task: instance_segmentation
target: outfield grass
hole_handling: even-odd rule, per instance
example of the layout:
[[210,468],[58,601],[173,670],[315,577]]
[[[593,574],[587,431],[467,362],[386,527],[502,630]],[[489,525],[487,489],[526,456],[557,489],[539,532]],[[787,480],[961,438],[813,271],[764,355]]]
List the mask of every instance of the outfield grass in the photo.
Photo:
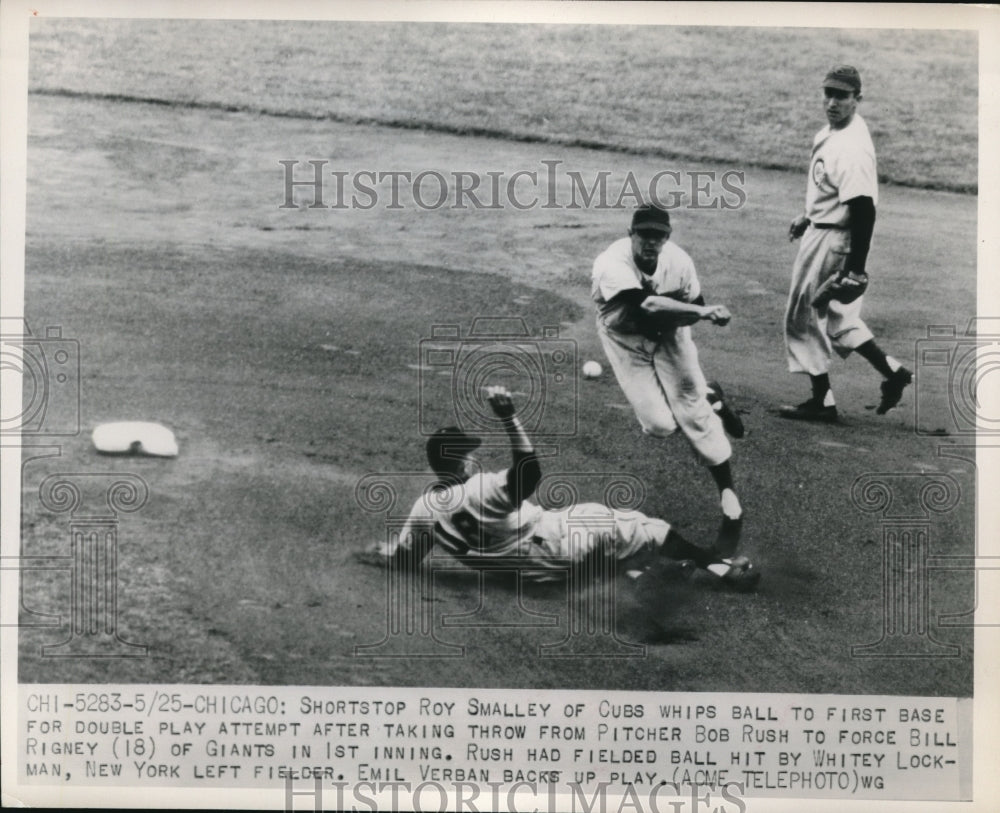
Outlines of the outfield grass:
[[667,157],[800,170],[807,164],[810,138],[823,124],[819,84],[826,69],[839,61],[859,66],[866,87],[862,109],[876,142],[882,178],[887,182],[959,191],[977,190],[978,47],[975,34],[959,31],[580,26],[102,20],[32,20],[30,86],[35,92],[104,94],[353,122],[366,122],[639,152]]

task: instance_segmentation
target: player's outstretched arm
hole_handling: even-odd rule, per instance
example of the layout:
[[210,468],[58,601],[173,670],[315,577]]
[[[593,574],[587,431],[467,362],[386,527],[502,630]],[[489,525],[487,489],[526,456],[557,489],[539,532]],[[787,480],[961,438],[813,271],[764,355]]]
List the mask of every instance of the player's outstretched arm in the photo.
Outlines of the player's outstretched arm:
[[731,319],[731,315],[725,305],[710,305],[682,302],[667,296],[653,295],[648,297],[641,303],[641,308],[646,318],[663,327],[674,327],[682,325],[690,325],[702,320],[707,320],[719,325],[726,325]]
[[355,553],[355,560],[365,564],[393,568],[404,571],[416,571],[434,544],[434,519],[424,498],[420,498],[415,503],[401,533],[394,535],[391,540],[377,541],[364,550]]
[[382,542],[377,542],[354,554],[355,560],[363,564],[380,567],[391,568],[406,571],[416,571],[430,550],[430,545],[426,544],[423,540],[429,541],[433,539],[432,531],[429,529],[421,536],[422,542],[414,545],[400,545],[390,546]]
[[516,412],[510,392],[503,386],[488,386],[487,391],[487,400],[496,415],[503,423],[511,444],[513,461],[507,477],[507,487],[512,503],[517,506],[533,493],[541,478],[540,466],[531,441],[516,415]]

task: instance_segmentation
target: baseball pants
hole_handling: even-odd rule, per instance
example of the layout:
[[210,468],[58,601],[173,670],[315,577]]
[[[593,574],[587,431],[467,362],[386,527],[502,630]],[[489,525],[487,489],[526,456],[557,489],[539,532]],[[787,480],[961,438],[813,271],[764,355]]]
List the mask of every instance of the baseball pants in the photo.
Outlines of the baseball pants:
[[861,317],[863,296],[848,305],[833,301],[823,308],[813,308],[811,303],[817,288],[830,277],[840,272],[844,267],[850,248],[850,233],[843,229],[819,229],[811,225],[803,235],[794,266],[785,320],[785,338],[790,372],[820,375],[828,372],[833,350],[844,359],[858,347],[874,337]]
[[707,401],[707,383],[699,364],[697,349],[690,335],[690,327],[681,327],[666,335],[657,344],[633,335],[624,336],[608,330],[599,321],[598,333],[606,355],[624,394],[631,405],[644,432],[657,437],[667,437],[680,428],[703,463],[708,466],[718,465],[731,457],[732,449],[720,420]]
[[564,510],[544,511],[535,529],[535,537],[528,550],[522,551],[529,561],[543,569],[557,568],[564,569],[566,562],[581,562],[593,553],[602,553],[620,561],[658,549],[666,539],[671,526],[665,520],[648,517],[640,512],[615,510],[599,503],[581,503]]

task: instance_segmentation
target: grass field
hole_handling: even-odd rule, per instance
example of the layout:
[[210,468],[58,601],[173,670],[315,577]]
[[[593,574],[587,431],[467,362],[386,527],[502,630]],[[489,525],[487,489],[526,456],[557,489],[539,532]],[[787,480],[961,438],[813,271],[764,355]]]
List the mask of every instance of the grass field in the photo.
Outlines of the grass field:
[[[436,131],[482,134],[751,166],[803,169],[808,160],[809,140],[822,122],[819,83],[827,68],[841,61],[859,65],[864,82],[863,114],[869,118],[884,180],[902,184],[973,192],[977,184],[977,39],[964,31],[784,29],[367,23],[318,24],[207,20],[193,27],[185,21],[33,20],[30,87],[37,91],[127,96],[348,122],[369,122]],[[168,41],[171,53],[154,58]]]
[[[20,634],[22,680],[609,688],[971,695],[971,630],[934,626],[939,640],[962,647],[960,658],[919,661],[850,657],[850,646],[877,641],[882,628],[881,525],[850,502],[851,484],[869,473],[950,475],[962,490],[959,506],[930,523],[933,554],[972,553],[975,468],[961,459],[962,436],[927,437],[913,432],[916,403],[948,422],[946,387],[920,383],[888,417],[873,415],[879,382],[857,359],[836,365],[833,375],[846,427],[788,425],[768,410],[803,396],[804,383],[785,372],[780,324],[794,248],[785,239],[788,221],[801,208],[803,173],[764,169],[757,162],[795,165],[820,122],[799,77],[814,74],[864,35],[845,32],[818,59],[799,57],[821,34],[798,31],[779,82],[768,59],[759,104],[738,103],[748,115],[786,108],[797,130],[784,141],[748,121],[720,137],[692,97],[677,155],[733,156],[746,171],[747,205],[735,211],[679,209],[674,239],[692,253],[709,297],[727,303],[736,316],[727,329],[696,328],[703,364],[726,388],[750,429],[733,460],[748,515],[744,545],[766,574],[759,593],[746,597],[706,591],[645,607],[620,594],[620,635],[648,645],[644,658],[559,661],[536,656],[538,646],[559,640],[563,627],[512,629],[514,595],[507,584],[490,584],[487,628],[443,630],[447,640],[467,646],[465,658],[387,661],[354,657],[354,646],[380,640],[385,622],[383,575],[355,561],[354,553],[385,532],[383,519],[359,509],[354,486],[370,472],[411,473],[414,493],[425,469],[420,433],[420,343],[438,323],[468,326],[475,316],[517,316],[535,332],[554,324],[582,358],[601,358],[588,299],[592,257],[625,230],[626,214],[617,210],[282,210],[281,158],[327,158],[344,168],[485,168],[510,173],[554,156],[585,173],[652,174],[666,164],[655,154],[658,129],[601,131],[604,122],[643,114],[647,100],[626,97],[610,78],[599,58],[573,80],[554,81],[550,64],[531,71],[469,72],[468,108],[442,105],[441,88],[418,82],[437,69],[432,55],[414,54],[404,87],[354,67],[318,107],[300,48],[288,50],[285,67],[301,78],[288,89],[263,81],[270,64],[243,60],[226,73],[194,60],[212,40],[224,54],[237,46],[200,28],[177,42],[171,93],[156,83],[170,71],[132,71],[114,26],[99,36],[82,22],[57,37],[44,27],[31,63],[33,87],[178,99],[178,70],[192,99],[267,107],[273,98],[332,114],[326,120],[38,93],[31,98],[26,293],[29,324],[59,326],[81,346],[83,434],[64,443],[60,457],[25,464],[23,552],[37,556],[66,552],[67,520],[39,508],[36,485],[50,471],[129,471],[150,483],[150,504],[121,524],[120,631],[125,639],[150,646],[150,658],[115,663],[42,659],[38,645],[60,641],[66,630],[26,629]],[[976,197],[888,185],[881,201],[867,308],[871,325],[889,351],[912,363],[930,324],[964,324],[975,311]],[[607,376],[560,392],[553,406],[578,414],[579,429],[546,464],[548,472],[633,474],[646,484],[644,511],[668,518],[696,542],[711,537],[716,509],[709,479],[679,437],[655,443],[643,437],[615,382]],[[484,110],[521,109],[543,80],[556,122],[491,122],[489,127],[573,140],[590,133],[636,154],[342,122],[334,118],[421,118],[420,110],[442,112],[435,126],[459,130]],[[968,91],[938,124],[942,132],[974,134],[974,77],[954,36],[914,34],[926,48],[883,48],[871,78],[948,65]],[[95,457],[89,445],[88,428],[113,418],[159,420],[177,431],[182,453],[175,461]],[[726,98],[742,45],[730,32],[674,31],[662,59],[680,62],[714,44],[711,71],[686,83],[702,97]],[[879,138],[880,156],[930,186],[942,138],[899,127],[891,137],[924,143],[923,150]],[[508,29],[504,53],[586,54],[590,30]],[[479,593],[472,573],[440,576],[433,608],[434,619],[474,610]],[[930,597],[933,616],[972,609],[970,574],[935,574]],[[26,607],[65,614],[66,574],[26,575]],[[524,596],[530,610],[558,615],[566,598],[554,587]],[[954,159],[975,179],[974,143],[957,138]],[[582,37],[573,49],[537,48],[521,38]],[[440,38],[473,49],[480,31],[434,30]],[[105,60],[84,63],[89,79],[74,87],[71,66],[84,50]],[[757,48],[778,48],[790,32],[758,32]],[[919,110],[925,96],[894,97],[902,109]],[[680,159],[665,165],[690,171],[717,167]],[[632,110],[606,117],[600,99]],[[955,62],[930,59],[937,48]]]

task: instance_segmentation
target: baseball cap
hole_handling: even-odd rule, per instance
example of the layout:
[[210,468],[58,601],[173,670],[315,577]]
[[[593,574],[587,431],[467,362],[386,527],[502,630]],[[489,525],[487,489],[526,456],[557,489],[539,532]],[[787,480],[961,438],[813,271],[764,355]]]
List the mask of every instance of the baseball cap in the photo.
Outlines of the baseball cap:
[[479,438],[468,435],[457,427],[445,427],[436,431],[427,441],[426,448],[428,461],[432,469],[436,471],[443,467],[449,469],[458,457],[481,446],[482,442]]
[[860,93],[861,89],[861,79],[857,69],[849,65],[839,65],[830,70],[823,81],[823,87],[847,91]]
[[636,209],[632,216],[631,227],[634,231],[656,230],[666,232],[670,232],[670,219],[668,211],[658,206],[651,204],[645,204]]

